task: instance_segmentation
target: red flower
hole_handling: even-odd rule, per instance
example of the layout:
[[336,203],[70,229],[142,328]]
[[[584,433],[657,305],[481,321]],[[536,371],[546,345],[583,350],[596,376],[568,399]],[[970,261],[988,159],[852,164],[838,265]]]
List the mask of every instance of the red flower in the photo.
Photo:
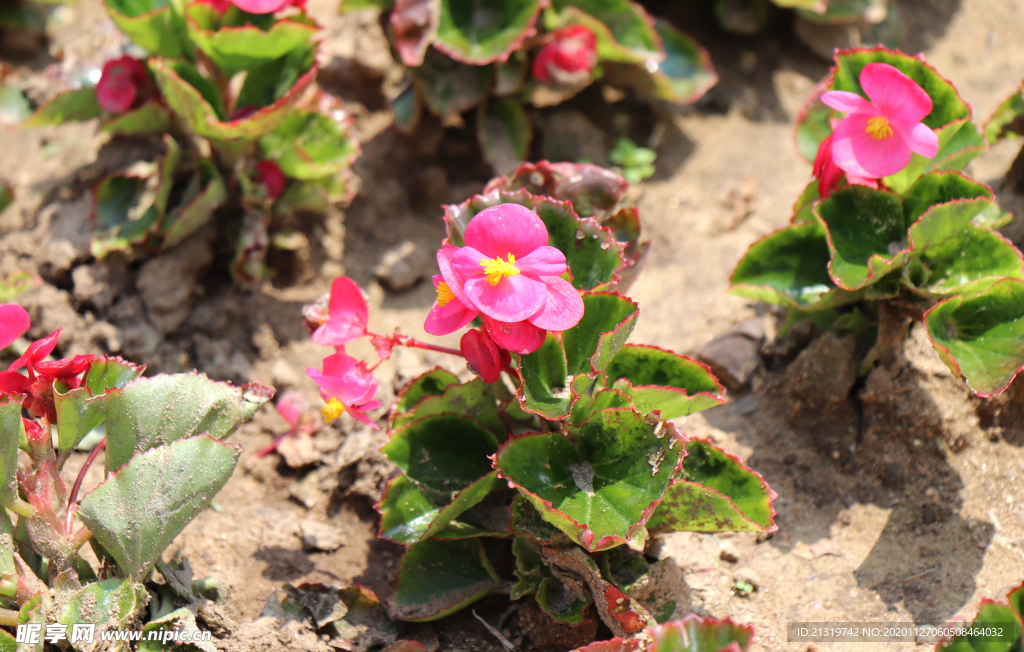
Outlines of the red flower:
[[541,48],[534,60],[532,69],[533,75],[539,82],[546,84],[576,82],[582,75],[588,77],[597,64],[596,37],[590,29],[581,25],[576,25],[561,29],[553,33],[551,40]]
[[258,181],[264,188],[270,197],[274,199],[278,198],[284,192],[287,180],[282,170],[275,162],[268,160],[262,160],[257,163],[256,170],[256,176]]
[[129,56],[123,57],[106,62],[96,89],[97,102],[104,111],[115,114],[122,114],[150,97],[152,86],[145,66],[141,61]]
[[[818,179],[818,194],[822,199],[826,198],[840,186],[844,175],[844,170],[835,163],[833,156],[833,134],[827,137],[819,146],[813,169],[813,176]],[[848,184],[861,185],[873,188],[878,188],[878,179],[857,176],[846,171],[845,175]]]
[[470,368],[485,381],[491,383],[499,380],[501,371],[508,367],[511,362],[511,357],[508,351],[501,348],[484,332],[478,329],[471,329],[464,334],[460,342],[460,349]]

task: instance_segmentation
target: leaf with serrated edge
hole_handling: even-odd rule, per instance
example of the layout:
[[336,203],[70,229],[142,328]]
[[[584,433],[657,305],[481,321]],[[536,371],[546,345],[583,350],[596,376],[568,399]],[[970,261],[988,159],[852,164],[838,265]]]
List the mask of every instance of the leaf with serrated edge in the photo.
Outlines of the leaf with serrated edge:
[[545,26],[551,30],[568,25],[581,24],[591,29],[597,35],[597,51],[600,59],[642,64],[649,60],[661,63],[666,57],[660,36],[653,26],[654,22],[641,6],[628,0],[554,0],[551,4],[553,11],[545,14]]
[[567,376],[566,371],[565,351],[555,335],[549,332],[544,343],[536,352],[520,356],[519,370],[522,381],[518,387],[516,396],[522,409],[529,413],[537,414],[549,420],[565,419],[571,412],[572,405],[594,382],[593,378],[587,375]]
[[581,425],[575,446],[564,434],[540,433],[515,436],[503,445],[495,458],[495,467],[529,499],[545,518],[591,552],[626,543],[635,549],[642,549],[646,538],[644,525],[667,489],[685,454],[679,434],[667,422],[659,433],[638,413],[625,409],[609,409],[597,413]]
[[266,158],[276,161],[286,176],[295,179],[310,180],[338,174],[349,167],[359,154],[359,145],[348,136],[343,125],[330,117],[310,110],[299,109],[293,111],[270,133],[260,139],[260,146]]
[[144,3],[153,9],[144,9],[143,4],[124,0],[105,0],[108,12],[115,24],[137,44],[154,55],[172,58],[191,56],[184,19],[170,2],[158,6],[157,3]]
[[507,434],[507,430],[501,419],[496,402],[494,386],[478,377],[466,383],[449,385],[442,395],[425,396],[411,409],[403,413],[397,414],[391,419],[390,428],[396,430],[408,424],[426,417],[444,413],[456,413],[472,418],[503,440]]
[[608,383],[631,398],[636,409],[645,414],[659,409],[662,418],[669,419],[685,416],[723,403],[724,388],[704,364],[666,350],[650,345],[630,345],[626,344],[608,367]]
[[920,261],[928,273],[927,279],[916,287],[928,296],[943,297],[956,293],[963,295],[979,293],[987,289],[1004,278],[1024,279],[1024,256],[1011,242],[1000,234],[988,228],[970,224],[962,228],[959,235],[921,254]]
[[105,420],[105,391],[112,388],[121,388],[141,376],[145,367],[132,364],[116,357],[104,357],[93,360],[89,369],[86,373],[83,386],[63,393],[54,388],[54,398],[57,420],[58,442],[57,446],[59,450],[70,451],[91,431]]
[[986,138],[988,142],[994,144],[1000,140],[1019,138],[1024,135],[1024,93],[1021,86],[1016,91],[1000,105],[989,119],[984,128]]
[[426,622],[438,619],[455,612],[484,597],[500,585],[501,581],[490,562],[478,538],[453,541],[426,540],[410,548],[402,559],[396,590],[389,604],[389,612],[393,618],[416,622]]
[[458,384],[458,378],[450,372],[440,367],[436,367],[430,371],[426,372],[410,382],[407,387],[400,391],[391,412],[389,419],[393,421],[398,416],[411,410],[425,398],[429,396],[441,396],[447,387]]
[[583,374],[588,375],[595,374],[605,369],[612,361],[632,332],[639,314],[639,306],[633,301],[615,292],[592,292],[583,294],[584,314],[577,326],[562,332],[562,338],[566,356],[567,374],[572,375]]
[[291,19],[276,20],[267,32],[253,25],[233,26],[222,26],[214,30],[204,29],[190,16],[187,20],[190,36],[196,44],[214,63],[220,72],[229,76],[278,58],[307,42],[319,30],[315,23]]
[[[590,217],[611,212],[625,196],[629,184],[622,176],[595,164],[564,162],[553,163],[543,160],[536,163],[526,162],[508,177],[497,177],[488,182],[482,194],[488,195],[495,191],[513,192],[522,189],[535,196],[544,196],[570,202],[579,217]],[[453,237],[453,242],[461,242],[461,235],[453,236],[452,226],[447,215],[449,237]]]
[[988,397],[1001,393],[1024,367],[1024,281],[1016,279],[1003,279],[981,294],[968,298],[956,296],[936,304],[924,316],[930,339],[944,362],[954,373],[962,377],[979,396]]
[[141,579],[151,565],[174,539],[209,503],[231,477],[241,452],[240,446],[219,441],[207,434],[184,439],[138,454],[82,499],[78,516],[93,533],[98,542],[114,557],[123,573]]
[[439,506],[430,501],[413,482],[403,475],[399,475],[390,482],[381,501],[375,506],[381,517],[379,536],[397,543],[412,545],[433,536],[444,529],[450,522],[481,501],[496,485],[496,472],[492,471],[456,494],[449,504]]
[[501,3],[496,3],[477,0],[442,0],[440,10],[440,19],[434,47],[460,62],[481,66],[498,61],[505,61],[515,51],[520,49],[524,41],[536,33],[534,25],[542,7],[540,0],[507,0]]

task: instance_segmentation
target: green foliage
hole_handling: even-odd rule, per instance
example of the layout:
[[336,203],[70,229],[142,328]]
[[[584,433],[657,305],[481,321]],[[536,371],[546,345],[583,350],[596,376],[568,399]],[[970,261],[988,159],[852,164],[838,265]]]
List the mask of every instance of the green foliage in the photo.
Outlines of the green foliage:
[[502,583],[478,538],[454,541],[428,540],[411,547],[403,558],[398,577],[398,584],[390,606],[391,615],[399,619],[416,622],[432,621],[454,612],[486,596]]
[[1009,652],[1020,649],[1024,627],[1021,610],[1024,605],[1024,586],[1020,586],[1008,592],[1005,603],[984,599],[974,619],[969,623],[959,623],[955,624],[965,630],[963,634],[940,641],[936,646],[936,652]]
[[631,183],[637,183],[654,175],[655,171],[654,162],[657,156],[655,152],[647,148],[637,146],[631,139],[623,137],[618,140],[608,155],[610,161],[621,168],[621,172],[624,178]]

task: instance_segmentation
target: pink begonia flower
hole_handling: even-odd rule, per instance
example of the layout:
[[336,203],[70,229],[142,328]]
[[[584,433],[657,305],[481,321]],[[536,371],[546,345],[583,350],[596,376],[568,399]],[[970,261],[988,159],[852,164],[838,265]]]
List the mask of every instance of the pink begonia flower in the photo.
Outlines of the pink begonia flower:
[[367,334],[368,311],[366,302],[361,291],[354,281],[346,277],[338,277],[332,282],[327,319],[312,333],[312,342],[322,346],[341,347]]
[[97,102],[104,111],[115,114],[125,113],[150,95],[150,81],[144,63],[128,55],[105,62],[99,81],[96,86],[96,94]]
[[835,163],[849,175],[868,178],[882,178],[899,172],[909,164],[914,152],[929,159],[935,157],[938,151],[938,138],[934,131],[921,122],[932,110],[932,100],[920,86],[907,76],[892,66],[884,63],[872,63],[865,66],[860,75],[861,85],[871,102],[854,93],[845,91],[830,91],[823,94],[821,100],[826,105],[847,115],[835,130],[832,145],[832,155]]
[[379,408],[380,402],[374,399],[379,383],[366,368],[365,363],[343,353],[336,353],[326,357],[323,361],[323,370],[308,367],[307,374],[319,387],[321,394],[326,403],[320,411],[326,422],[330,423],[346,412],[359,421],[375,429],[380,429],[363,411]]
[[273,161],[267,160],[260,160],[256,166],[256,176],[257,180],[263,187],[271,198],[275,199],[281,196],[285,189],[287,183],[287,179],[278,164]]
[[233,4],[244,11],[255,14],[264,14],[276,12],[289,6],[293,6],[305,10],[306,0],[230,0]]
[[462,336],[460,343],[460,349],[470,368],[486,382],[491,383],[498,381],[502,371],[510,365],[511,359],[509,352],[501,348],[484,332],[478,329],[471,329]]
[[[456,296],[453,288],[458,287],[461,291],[461,286],[455,284],[451,286],[446,283],[442,275],[433,275],[432,280],[436,290],[436,298],[424,324],[424,330],[429,334],[439,336],[448,334],[460,329],[470,322],[478,315],[478,311],[468,307]],[[438,251],[439,263],[442,256],[442,251]]]
[[[570,283],[559,277],[568,270],[563,252],[548,245],[548,233],[542,220],[530,210],[517,204],[503,204],[482,210],[469,222],[464,235],[466,246],[439,256],[439,262],[451,252],[448,274],[442,265],[442,276],[454,295],[465,307],[479,311],[485,318],[508,325],[526,321],[538,330],[561,331],[574,327],[584,315],[583,300]],[[529,341],[497,342],[505,348],[522,353],[529,353],[540,347],[531,328]]]
[[596,35],[589,29],[581,25],[575,25],[555,31],[552,35],[552,39],[540,49],[533,62],[532,71],[534,77],[543,84],[561,83],[570,83],[584,75],[588,77],[597,64]]
[[[832,155],[832,146],[834,135],[830,135],[820,144],[813,167],[813,176],[818,179],[818,193],[820,198],[826,198],[839,187],[844,175],[843,169],[836,165]],[[847,183],[853,185],[861,185],[873,188],[879,188],[878,179],[860,177],[846,172]],[[833,127],[837,127],[841,121],[835,120]]]
[[26,310],[21,306],[14,304],[4,304],[0,306],[0,349],[4,349],[12,343],[26,331],[31,327],[30,318]]

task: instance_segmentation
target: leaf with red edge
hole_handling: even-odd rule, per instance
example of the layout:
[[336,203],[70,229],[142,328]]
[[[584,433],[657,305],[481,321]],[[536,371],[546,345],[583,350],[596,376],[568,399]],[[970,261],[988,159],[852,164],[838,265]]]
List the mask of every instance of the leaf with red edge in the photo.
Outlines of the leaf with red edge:
[[176,58],[192,56],[193,47],[188,38],[184,17],[179,11],[179,7],[184,3],[162,0],[105,0],[108,13],[117,26],[137,44],[154,55],[163,57]]
[[441,117],[460,114],[478,105],[486,96],[492,84],[493,71],[491,67],[469,65],[461,63],[432,48],[427,51],[423,65],[411,71],[418,85],[420,94],[427,108],[434,114]]
[[447,387],[458,384],[458,378],[450,372],[438,366],[411,381],[405,388],[401,390],[389,416],[389,426],[395,430],[394,421],[398,416],[411,410],[427,396],[441,396]]
[[582,597],[562,580],[572,579],[575,586],[581,586],[581,580],[562,571],[556,576],[545,561],[540,544],[527,537],[519,536],[513,540],[513,553],[516,558],[516,569],[514,573],[519,580],[511,589],[510,596],[514,601],[528,595],[534,595],[540,608],[557,622],[574,626],[581,625],[593,612],[588,608],[593,601],[592,596],[584,590]]
[[318,31],[318,25],[303,14],[274,21],[267,30],[255,25],[205,25],[193,15],[197,11],[203,11],[209,6],[196,3],[188,7],[189,16],[187,20],[189,35],[199,49],[203,51],[217,67],[220,72],[228,76],[251,69],[284,56],[293,50],[306,44]]
[[533,195],[544,196],[570,202],[578,215],[582,217],[597,216],[601,221],[606,213],[612,212],[625,195],[630,184],[620,175],[594,164],[564,162],[554,163],[543,160],[536,163],[526,162],[508,177],[498,177],[488,182],[482,194],[487,195],[497,190],[510,192],[522,189]]
[[410,548],[402,560],[396,590],[389,603],[389,612],[393,618],[416,622],[433,621],[455,612],[484,597],[497,588],[502,583],[479,540],[474,538],[454,541],[426,540]]
[[167,133],[170,129],[171,115],[166,106],[161,103],[153,101],[144,104],[121,115],[101,121],[103,131],[116,135],[146,135]]
[[626,207],[621,209],[601,223],[611,230],[615,239],[625,244],[623,255],[626,262],[618,271],[619,281],[608,288],[623,292],[628,291],[644,266],[651,247],[650,239],[641,240],[641,229],[639,211],[636,207]]
[[1010,604],[983,599],[980,608],[968,627],[966,623],[954,623],[951,627],[960,627],[966,630],[963,634],[948,640],[940,640],[936,645],[935,652],[1013,652],[1020,649],[1024,626],[1018,604]]
[[1024,279],[1024,256],[1011,242],[996,231],[969,223],[961,231],[959,235],[925,251],[918,260],[911,264],[907,277],[920,292],[931,297],[947,297],[954,294],[965,295],[976,294],[985,290],[1005,278]]
[[992,144],[1005,139],[1015,139],[1024,136],[1024,85],[1022,85],[1006,100],[1000,105],[989,119],[984,128],[987,141]]
[[91,431],[102,423],[105,418],[105,391],[112,388],[122,388],[143,374],[145,366],[135,365],[116,357],[103,357],[93,359],[80,387],[63,393],[54,387],[54,398],[58,439],[57,448],[62,451],[71,451]]
[[399,475],[390,482],[381,501],[375,506],[381,517],[379,537],[409,546],[432,537],[444,529],[467,510],[482,501],[496,485],[496,473],[492,471],[455,494],[449,503],[439,505],[431,501],[406,475]]
[[525,40],[536,33],[535,23],[542,7],[541,0],[506,0],[500,3],[484,0],[443,0],[440,5],[439,25],[436,34],[435,47],[454,59],[461,62],[480,66],[508,59],[512,52],[521,48]]
[[531,502],[518,493],[512,503],[509,528],[514,534],[526,536],[539,543],[547,546],[564,544],[569,542],[568,537],[558,529],[545,520]]
[[712,532],[729,531],[748,531],[773,532],[779,528],[773,521],[775,511],[772,502],[777,496],[760,475],[747,467],[738,459],[701,440],[692,440],[686,443],[686,454],[681,471],[648,523],[648,528],[653,532],[682,531]]
[[408,424],[429,416],[445,413],[455,413],[472,418],[492,432],[502,442],[507,435],[507,430],[499,414],[494,386],[478,378],[465,383],[446,386],[442,394],[425,396],[409,410],[392,415],[389,424],[390,429],[397,430]]
[[681,620],[674,621],[650,627],[639,638],[617,638],[588,645],[574,652],[638,652],[642,649],[646,652],[744,652],[748,649],[754,633],[753,626],[735,624],[729,617],[724,619],[704,618],[692,614]]
[[614,358],[607,370],[607,384],[630,397],[637,410],[645,414],[658,409],[663,419],[671,419],[691,414],[723,403],[724,388],[717,380],[706,365],[684,356],[649,345],[625,345]]
[[276,162],[287,176],[294,179],[311,180],[337,175],[348,169],[359,155],[360,149],[359,144],[349,136],[346,126],[330,117],[311,110],[297,109],[290,112],[274,130],[258,140],[265,157]]
[[58,125],[70,121],[83,121],[102,116],[102,111],[97,100],[95,87],[88,87],[59,94],[38,108],[34,114],[22,123],[22,127],[39,127],[49,125]]
[[680,436],[669,423],[666,431],[658,432],[637,413],[626,409],[609,409],[597,413],[581,425],[575,444],[563,434],[541,433],[514,436],[502,446],[495,458],[495,468],[522,491],[544,518],[591,552],[626,543],[634,549],[642,550],[647,534],[644,525],[665,493],[685,454]]
[[427,50],[436,38],[441,17],[442,0],[397,0],[389,18],[394,34],[395,46],[405,66],[414,67],[422,65]]
[[1001,393],[1024,367],[1024,281],[1008,278],[994,284],[987,291],[972,297],[954,296],[937,304],[925,314],[924,319],[931,340],[942,359],[954,374],[960,375],[979,396],[986,397]]
[[582,25],[592,30],[597,37],[598,56],[603,60],[644,64],[649,60],[661,63],[666,57],[661,38],[654,26],[654,21],[639,4],[625,0],[553,0],[550,5],[554,11],[544,16],[547,29],[554,29],[570,25]]

